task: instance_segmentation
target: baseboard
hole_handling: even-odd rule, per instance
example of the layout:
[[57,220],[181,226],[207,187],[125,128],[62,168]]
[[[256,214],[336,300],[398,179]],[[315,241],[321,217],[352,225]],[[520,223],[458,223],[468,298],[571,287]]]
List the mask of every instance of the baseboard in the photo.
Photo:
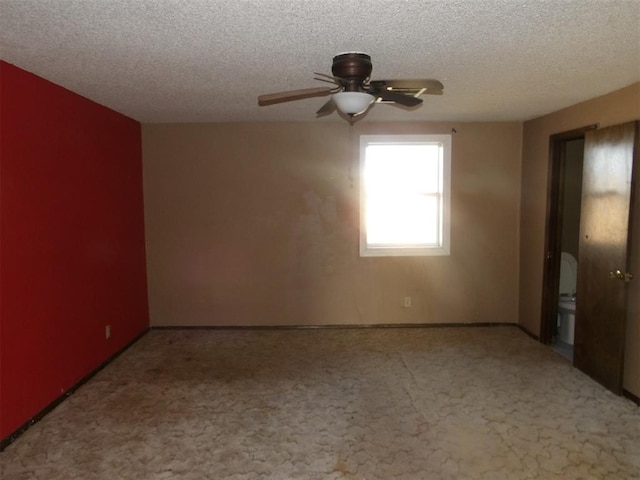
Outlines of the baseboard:
[[636,405],[640,406],[640,397],[639,397],[625,389],[623,389],[623,396],[629,399],[635,403]]
[[206,325],[200,326],[196,325],[176,326],[151,326],[151,330],[302,330],[325,329],[364,329],[387,328],[444,328],[477,327],[501,327],[503,326],[516,327],[520,326],[514,323],[481,322],[483,323],[404,323],[382,324],[332,324],[310,325]]
[[540,340],[539,336],[533,333],[523,326],[519,324],[516,324],[517,327],[523,332],[535,340],[538,341]]
[[27,430],[39,421],[83,385],[103,369],[110,363],[145,335],[151,329],[147,328],[97,367],[81,379],[63,394],[58,397],[34,416],[5,438],[0,441],[0,452],[1,452],[23,434]]

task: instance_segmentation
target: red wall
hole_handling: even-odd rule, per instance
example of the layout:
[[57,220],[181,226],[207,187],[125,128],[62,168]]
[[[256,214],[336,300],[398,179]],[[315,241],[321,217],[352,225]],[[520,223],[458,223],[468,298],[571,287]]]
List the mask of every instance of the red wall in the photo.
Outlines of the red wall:
[[[5,62],[0,63],[0,439],[5,438],[134,338],[148,328],[142,183],[141,127],[139,123]],[[111,325],[111,339],[105,339],[105,325]]]

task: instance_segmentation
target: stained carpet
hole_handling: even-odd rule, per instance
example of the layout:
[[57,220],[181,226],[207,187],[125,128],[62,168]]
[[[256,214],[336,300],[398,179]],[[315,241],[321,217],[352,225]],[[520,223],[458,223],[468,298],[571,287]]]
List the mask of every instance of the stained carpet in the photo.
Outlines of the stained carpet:
[[84,479],[360,479],[372,480],[407,479],[510,479],[640,479],[640,409],[629,400],[615,396],[572,367],[566,360],[513,327],[469,328],[328,329],[301,330],[152,330],[0,454],[0,472],[3,480],[26,479],[59,480]]

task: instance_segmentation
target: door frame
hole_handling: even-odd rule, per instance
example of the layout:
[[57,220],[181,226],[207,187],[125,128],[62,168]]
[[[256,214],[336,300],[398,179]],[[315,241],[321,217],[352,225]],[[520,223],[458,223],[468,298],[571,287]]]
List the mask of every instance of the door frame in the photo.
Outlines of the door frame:
[[543,283],[541,305],[540,334],[539,338],[541,343],[549,345],[553,342],[556,330],[558,310],[562,228],[562,212],[564,197],[563,191],[566,159],[565,144],[570,141],[584,139],[586,132],[598,128],[597,123],[587,126],[551,135],[549,139],[549,146],[545,238],[543,262]]

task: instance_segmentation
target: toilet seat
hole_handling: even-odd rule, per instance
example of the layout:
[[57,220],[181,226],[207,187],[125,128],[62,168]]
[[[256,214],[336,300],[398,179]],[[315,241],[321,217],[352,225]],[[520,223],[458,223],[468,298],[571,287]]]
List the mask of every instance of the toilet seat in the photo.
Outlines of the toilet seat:
[[560,313],[575,314],[576,306],[576,301],[571,299],[567,299],[565,300],[561,300],[559,303],[559,309]]
[[560,295],[575,295],[576,291],[577,267],[577,261],[570,253],[562,252],[561,257],[559,291]]

